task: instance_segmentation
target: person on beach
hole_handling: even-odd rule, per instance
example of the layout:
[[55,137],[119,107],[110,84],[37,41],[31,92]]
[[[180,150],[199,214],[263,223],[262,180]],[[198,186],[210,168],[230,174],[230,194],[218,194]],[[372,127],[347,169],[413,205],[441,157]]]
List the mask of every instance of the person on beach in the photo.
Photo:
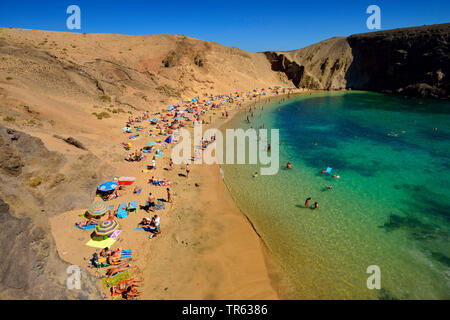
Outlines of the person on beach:
[[305,207],[308,207],[309,203],[309,202],[311,199],[311,197],[308,197],[305,202]]
[[139,296],[141,293],[136,288],[136,286],[130,286],[125,290],[127,291],[122,292],[122,298],[126,300],[132,300]]
[[95,218],[90,218],[89,220],[82,222],[77,222],[76,225],[81,228],[84,227],[86,227],[94,223],[95,222]]
[[158,215],[154,215],[152,219],[152,224],[156,229],[156,234],[160,234],[161,233],[160,226],[160,219]]
[[156,158],[157,157],[153,156],[152,163],[152,169],[156,170]]
[[186,164],[186,178],[189,178],[190,168],[189,164]]
[[170,188],[165,189],[167,190],[167,201],[168,203],[172,203],[172,198],[170,190]]
[[99,255],[102,257],[106,257],[110,255],[110,251],[108,247],[104,247],[106,248],[102,249]]
[[149,210],[153,212],[156,210],[154,209],[156,205],[155,202],[156,199],[155,196],[152,195],[152,193],[149,193],[148,201],[149,205],[148,211]]
[[169,168],[171,171],[172,169],[173,171],[174,165],[172,158],[170,158],[169,163]]
[[121,272],[131,269],[136,267],[137,266],[132,266],[128,264],[122,264],[124,265],[119,265],[119,266],[108,269],[106,273],[106,276],[108,276],[108,280],[113,276],[118,273]]

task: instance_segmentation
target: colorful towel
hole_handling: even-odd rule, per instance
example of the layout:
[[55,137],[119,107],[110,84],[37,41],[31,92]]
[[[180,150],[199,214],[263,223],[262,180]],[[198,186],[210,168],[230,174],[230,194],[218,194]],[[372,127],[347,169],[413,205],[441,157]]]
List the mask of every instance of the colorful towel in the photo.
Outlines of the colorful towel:
[[132,254],[132,253],[131,249],[127,249],[129,250],[122,250],[121,253],[121,258],[131,258]]
[[150,227],[146,228],[136,227],[133,229],[136,231],[147,231],[149,232],[156,231],[156,228],[152,228]]
[[130,201],[128,208],[128,210],[137,210],[137,201]]
[[112,238],[107,238],[109,239],[99,241],[95,240],[92,239],[87,242],[86,245],[91,247],[98,248],[102,249],[107,247],[110,248],[116,241],[116,240]]
[[117,239],[118,236],[120,235],[121,231],[122,230],[118,229],[116,230],[111,234],[110,238]]
[[129,270],[125,270],[127,271],[121,272],[115,275],[108,280],[108,277],[102,278],[102,282],[105,289],[106,289],[121,282],[131,278],[131,274]]
[[123,219],[123,218],[127,218],[128,217],[128,213],[125,209],[121,207],[121,208],[118,209],[117,213],[117,217]]

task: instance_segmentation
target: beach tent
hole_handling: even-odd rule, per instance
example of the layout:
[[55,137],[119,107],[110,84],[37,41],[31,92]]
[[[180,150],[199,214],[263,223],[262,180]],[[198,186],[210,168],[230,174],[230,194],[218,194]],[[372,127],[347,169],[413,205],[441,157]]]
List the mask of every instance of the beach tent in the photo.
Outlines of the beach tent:
[[96,235],[101,237],[108,236],[118,229],[119,227],[119,223],[115,220],[106,220],[108,221],[103,221],[97,225],[95,229],[95,233]]
[[98,187],[98,190],[102,192],[107,192],[112,191],[116,189],[118,185],[118,183],[113,181],[109,181],[102,184]]
[[173,137],[171,134],[165,141],[165,142],[170,144],[171,142],[172,144]]
[[92,203],[88,209],[89,214],[95,217],[100,217],[104,215],[109,211],[109,207],[106,202],[101,201],[97,201],[93,203]]

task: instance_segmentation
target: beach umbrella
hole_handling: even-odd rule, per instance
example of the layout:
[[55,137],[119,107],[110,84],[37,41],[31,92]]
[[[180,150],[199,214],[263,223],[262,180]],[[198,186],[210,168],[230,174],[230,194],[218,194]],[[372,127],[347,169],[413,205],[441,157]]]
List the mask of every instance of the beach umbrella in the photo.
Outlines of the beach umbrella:
[[156,145],[156,142],[152,141],[150,142],[149,142],[145,145],[148,146],[152,146]]
[[100,185],[98,188],[99,191],[106,192],[111,191],[117,188],[118,185],[117,182],[112,181],[108,181]]
[[110,211],[107,209],[109,209],[107,203],[102,201],[96,201],[91,204],[88,210],[89,213],[93,216],[103,216],[106,212]]
[[106,220],[108,221],[103,221],[96,226],[95,230],[95,234],[99,236],[108,236],[119,228],[119,223],[115,220]]

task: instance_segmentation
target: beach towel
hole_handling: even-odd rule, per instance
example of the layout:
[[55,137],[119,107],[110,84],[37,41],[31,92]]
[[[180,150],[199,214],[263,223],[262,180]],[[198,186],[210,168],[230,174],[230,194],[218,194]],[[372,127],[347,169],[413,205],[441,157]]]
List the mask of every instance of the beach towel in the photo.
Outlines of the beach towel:
[[130,249],[126,249],[128,250],[122,250],[121,253],[121,259],[130,258],[131,258],[132,254],[132,250]]
[[108,280],[108,277],[106,277],[102,278],[102,282],[105,289],[106,289],[121,282],[131,278],[131,274],[129,270],[125,270],[127,271],[117,273],[117,274],[112,277]]
[[126,218],[128,217],[128,213],[127,210],[121,207],[120,207],[117,212],[117,218],[124,219],[122,218]]
[[95,220],[94,222],[87,226],[79,227],[81,226],[75,225],[76,227],[77,228],[81,230],[86,230],[95,229],[95,228],[97,224],[97,223]]
[[110,238],[115,239],[117,239],[121,232],[121,231],[122,230],[118,229],[116,230],[111,234]]
[[149,227],[147,228],[135,227],[134,230],[137,231],[146,231],[151,232],[156,231],[156,228]]
[[110,248],[116,241],[116,239],[110,238],[107,239],[99,241],[91,239],[86,243],[86,245],[91,247],[98,248],[102,249],[107,247]]
[[119,204],[119,208],[125,208],[126,209],[128,205],[128,203],[126,202],[124,203]]
[[137,209],[137,201],[130,201],[128,208],[128,210],[133,210]]
[[161,210],[165,209],[165,203],[158,201],[160,202],[156,203],[154,208],[156,209],[154,210]]

